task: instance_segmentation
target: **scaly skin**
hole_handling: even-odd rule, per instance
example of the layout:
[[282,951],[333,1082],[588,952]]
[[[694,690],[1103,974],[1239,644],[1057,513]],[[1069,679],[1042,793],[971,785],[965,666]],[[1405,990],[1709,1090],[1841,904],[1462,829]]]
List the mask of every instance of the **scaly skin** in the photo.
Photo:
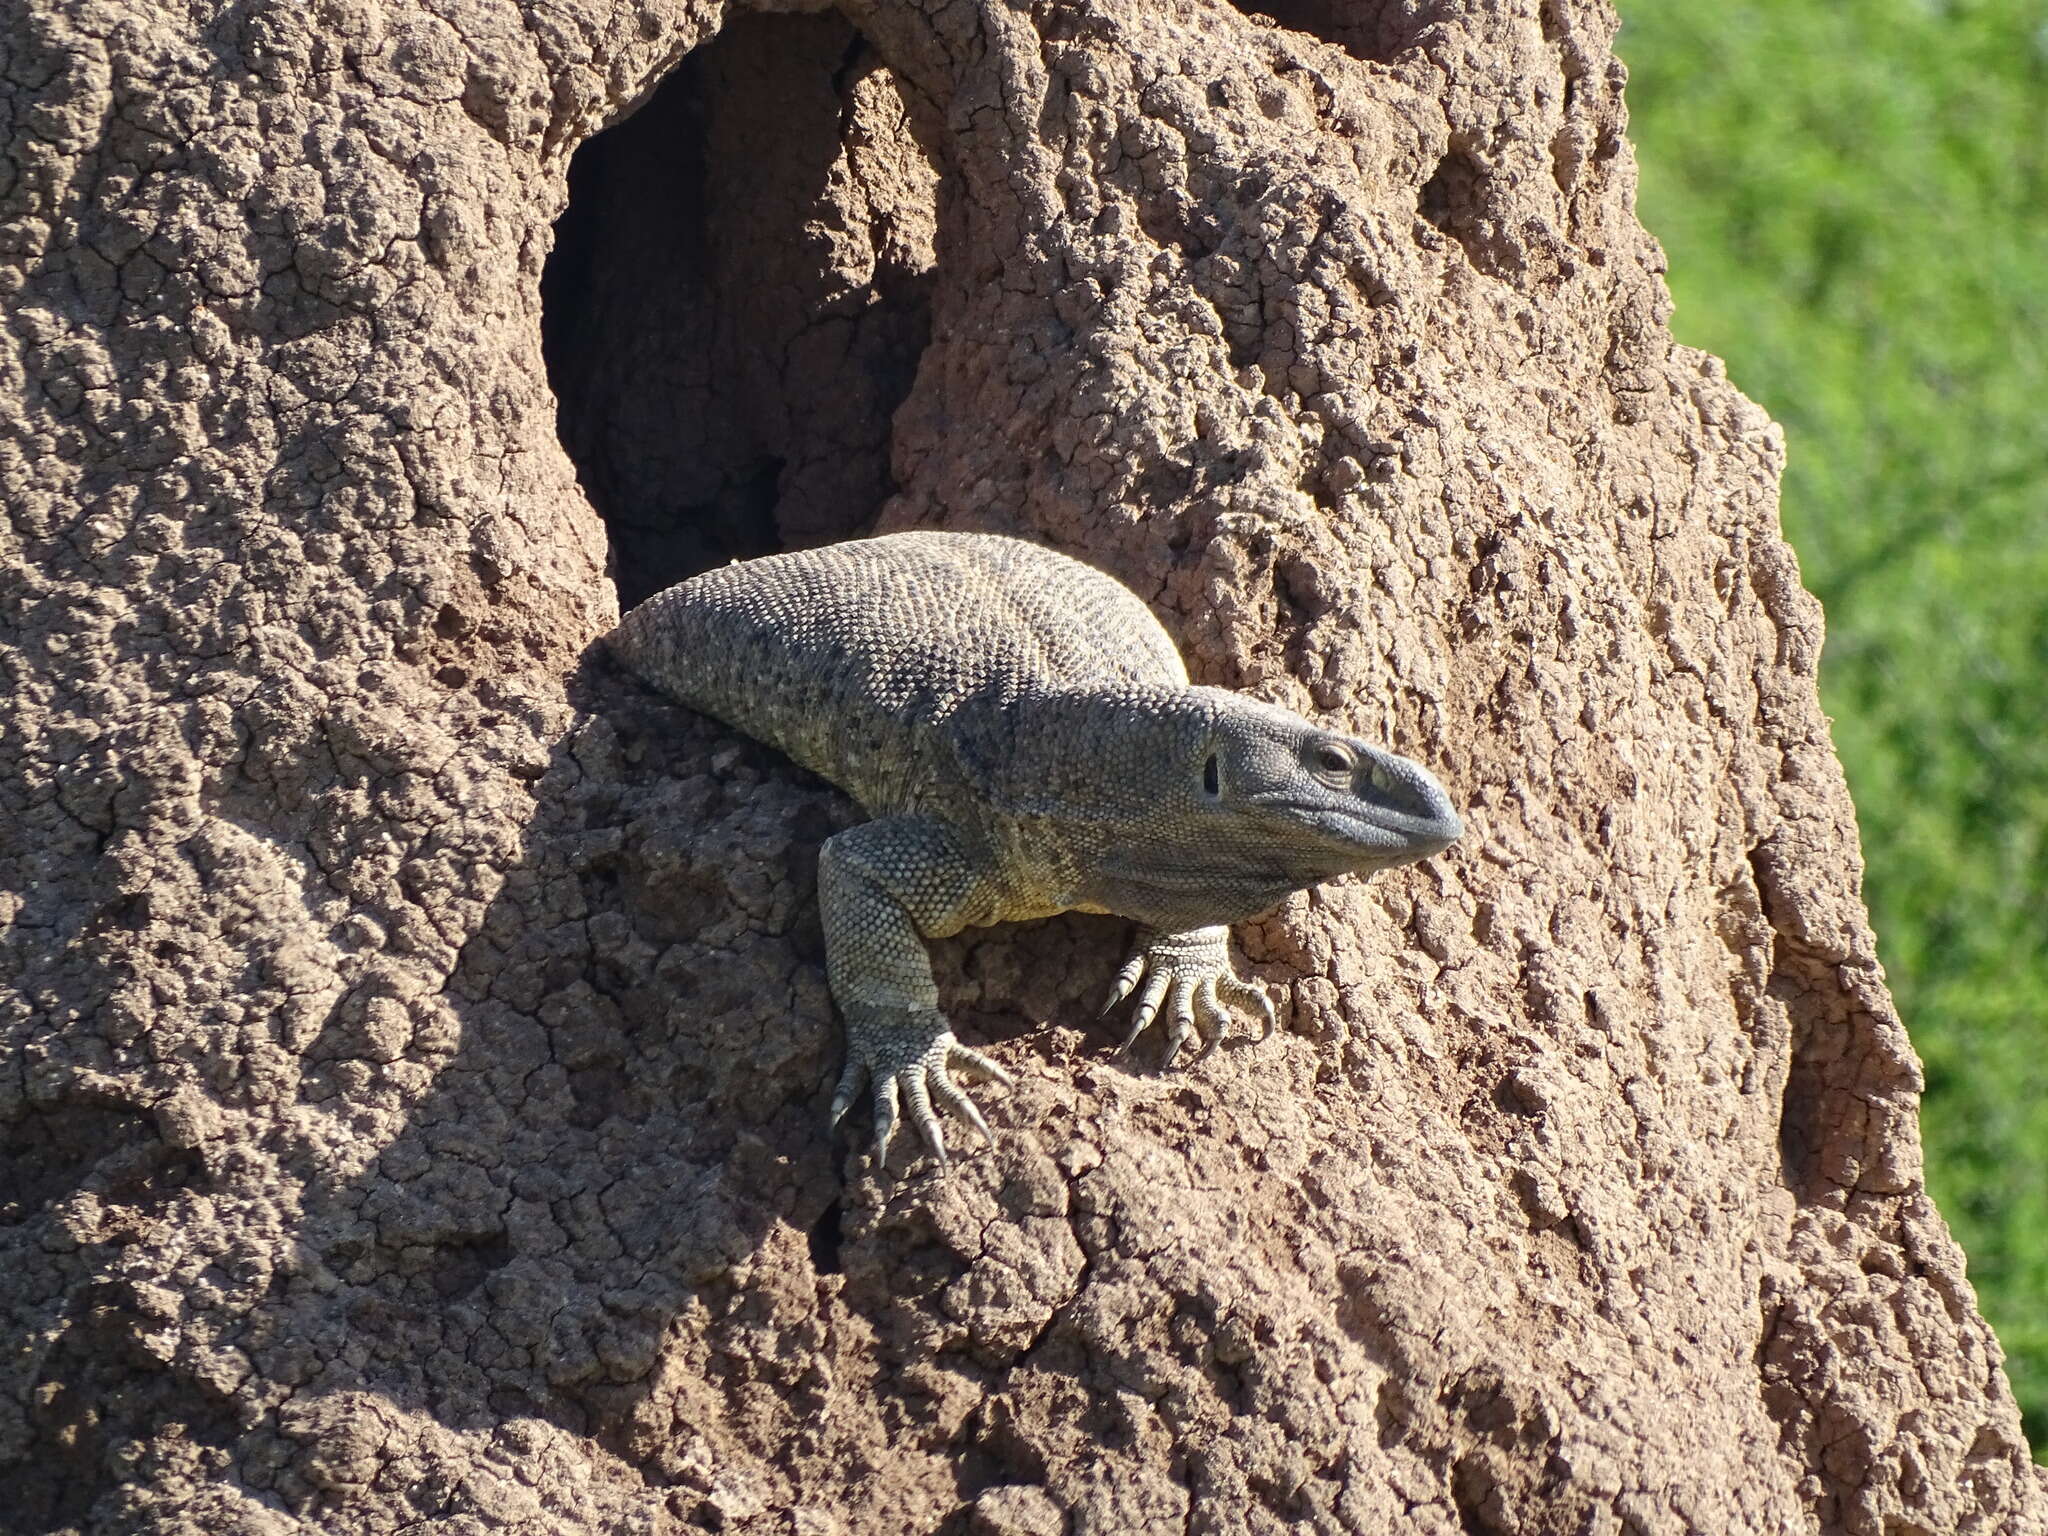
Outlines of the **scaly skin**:
[[1167,1066],[1192,1038],[1199,1058],[1223,1038],[1230,1004],[1258,1010],[1271,1031],[1271,1003],[1230,970],[1226,928],[1317,882],[1416,861],[1447,847],[1463,830],[1443,787],[1420,765],[1257,700],[1189,683],[1175,647],[1141,600],[1106,574],[1042,547],[994,534],[902,533],[728,565],[679,584],[634,608],[608,641],[625,665],[664,692],[769,744],[846,790],[875,818],[826,841],[818,868],[830,987],[847,1023],[848,1057],[831,1109],[835,1125],[866,1083],[873,1098],[878,1163],[905,1111],[942,1164],[946,1154],[935,1106],[947,1107],[988,1135],[983,1117],[951,1077],[954,1068],[1009,1085],[1001,1066],[957,1042],[941,1012],[925,942],[977,926],[1078,910],[1131,917],[1142,927],[1111,1001],[1138,996],[1125,1050],[1165,1011]]

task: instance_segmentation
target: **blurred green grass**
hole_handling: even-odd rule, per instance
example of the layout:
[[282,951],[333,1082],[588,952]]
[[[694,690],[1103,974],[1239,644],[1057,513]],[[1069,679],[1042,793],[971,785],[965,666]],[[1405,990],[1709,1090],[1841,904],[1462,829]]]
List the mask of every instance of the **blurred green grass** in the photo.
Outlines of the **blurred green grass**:
[[1784,424],[1790,447],[1784,525],[1828,617],[1821,685],[1858,809],[1870,904],[1891,986],[1928,1071],[1923,1113],[1929,1187],[1968,1255],[1970,1278],[1999,1336],[2037,1455],[2048,1446],[2048,0],[1789,0],[1701,5],[1694,0],[1619,0],[1643,221],[1667,248],[1678,338],[1726,358],[1733,380]]

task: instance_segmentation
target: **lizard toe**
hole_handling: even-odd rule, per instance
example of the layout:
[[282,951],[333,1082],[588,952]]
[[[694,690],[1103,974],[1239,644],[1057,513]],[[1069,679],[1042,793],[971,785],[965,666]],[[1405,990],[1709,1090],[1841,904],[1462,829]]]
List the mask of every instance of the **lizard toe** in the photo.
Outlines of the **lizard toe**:
[[1135,1009],[1131,1025],[1119,1048],[1119,1055],[1128,1054],[1139,1038],[1155,1019],[1175,979],[1170,972],[1162,968],[1153,970],[1146,980]]
[[1264,989],[1235,976],[1226,974],[1217,978],[1217,991],[1222,1000],[1258,1015],[1261,1021],[1260,1040],[1268,1039],[1275,1030],[1277,1022],[1273,1003]]
[[900,1093],[898,1081],[894,1076],[876,1078],[873,1085],[874,1135],[874,1154],[878,1169],[886,1163],[888,1151],[900,1119]]
[[1147,964],[1145,952],[1141,949],[1129,957],[1114,982],[1107,998],[1098,1012],[1098,1016],[1106,1015],[1116,1006],[1132,994],[1144,974]]
[[1173,1070],[1181,1051],[1190,1037],[1196,1036],[1195,1017],[1196,984],[1188,978],[1178,976],[1173,982],[1168,1013],[1169,1022],[1165,1050],[1160,1064],[1162,1072]]
[[943,1068],[920,1064],[901,1075],[901,1090],[908,1117],[942,1171],[946,1170],[950,1165],[941,1127],[932,1105],[929,1080],[942,1074]]
[[1202,1040],[1192,1061],[1199,1062],[1214,1052],[1228,1033],[1230,1013],[1220,997],[1219,977],[1210,976],[1203,979],[1195,993],[1196,1029]]
[[948,1068],[962,1068],[975,1074],[982,1080],[996,1083],[1005,1088],[1014,1088],[1015,1080],[1007,1070],[984,1054],[967,1047],[948,1037],[944,1065]]
[[988,1144],[994,1145],[994,1137],[982,1114],[969,1096],[964,1092],[942,1070],[931,1074],[930,1087],[933,1098],[974,1127]]
[[838,1079],[828,1115],[828,1128],[836,1130],[850,1109],[869,1074],[866,1064],[856,1057],[850,1056]]

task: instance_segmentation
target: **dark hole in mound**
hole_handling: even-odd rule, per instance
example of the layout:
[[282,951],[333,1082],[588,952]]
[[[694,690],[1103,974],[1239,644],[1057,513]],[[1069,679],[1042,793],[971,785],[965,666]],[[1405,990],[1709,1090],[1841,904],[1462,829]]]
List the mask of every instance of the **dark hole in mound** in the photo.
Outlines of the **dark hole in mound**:
[[835,1199],[821,1214],[809,1231],[809,1252],[815,1271],[820,1274],[836,1274],[841,1272],[842,1224],[842,1205]]
[[1236,0],[1240,11],[1269,18],[1287,30],[1302,32],[1339,47],[1359,59],[1371,62],[1388,62],[1405,49],[1430,18],[1430,7],[1370,0]]
[[1445,156],[1418,194],[1418,211],[1429,223],[1458,242],[1477,269],[1494,276],[1508,276],[1518,260],[1513,252],[1481,237],[1487,222],[1488,181],[1485,171],[1471,155],[1455,148]]
[[1439,229],[1456,237],[1463,226],[1468,225],[1476,210],[1481,173],[1469,156],[1455,151],[1441,159],[1436,170],[1420,191],[1418,205],[1423,217]]
[[909,389],[928,334],[938,184],[929,114],[838,17],[743,16],[683,61],[631,116],[582,145],[569,168],[569,197],[541,283],[543,347],[563,444],[609,532],[622,605],[724,560],[839,539],[863,531],[890,492],[889,421]]

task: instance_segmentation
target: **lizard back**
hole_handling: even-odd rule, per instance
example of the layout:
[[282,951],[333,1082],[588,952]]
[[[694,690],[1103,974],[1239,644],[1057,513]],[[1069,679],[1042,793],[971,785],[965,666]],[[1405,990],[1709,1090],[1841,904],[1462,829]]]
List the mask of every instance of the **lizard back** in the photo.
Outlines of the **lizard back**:
[[916,804],[931,783],[932,757],[947,723],[969,703],[997,711],[1026,695],[1114,690],[1121,685],[1185,687],[1186,669],[1169,637],[1140,598],[1110,576],[1056,551],[1001,535],[920,531],[896,534],[730,564],[682,582],[636,606],[610,638],[611,648],[629,668],[679,701],[721,719],[838,784],[874,812]]

